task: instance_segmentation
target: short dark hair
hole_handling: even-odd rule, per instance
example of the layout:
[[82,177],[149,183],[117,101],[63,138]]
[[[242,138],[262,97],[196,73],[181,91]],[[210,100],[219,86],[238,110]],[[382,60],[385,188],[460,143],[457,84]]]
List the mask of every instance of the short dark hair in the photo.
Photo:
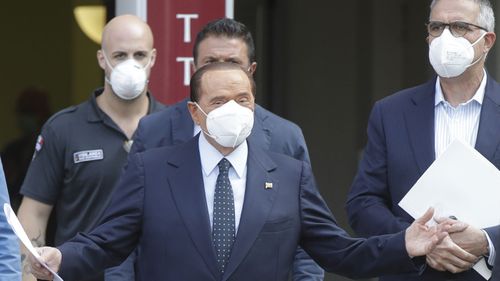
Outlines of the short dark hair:
[[253,39],[251,34],[248,29],[244,24],[229,18],[222,18],[208,23],[202,30],[198,33],[194,42],[193,52],[193,56],[195,64],[196,64],[198,56],[198,52],[199,44],[205,39],[211,36],[218,37],[224,37],[241,39],[245,43],[247,47],[248,57],[250,63],[255,62],[255,47]]
[[237,64],[226,62],[216,62],[207,64],[199,68],[192,76],[190,82],[190,98],[192,102],[198,102],[200,97],[201,85],[201,81],[204,74],[211,71],[226,70],[239,70],[245,73],[249,80],[251,85],[251,90],[254,97],[256,93],[256,85],[253,77],[249,71]]

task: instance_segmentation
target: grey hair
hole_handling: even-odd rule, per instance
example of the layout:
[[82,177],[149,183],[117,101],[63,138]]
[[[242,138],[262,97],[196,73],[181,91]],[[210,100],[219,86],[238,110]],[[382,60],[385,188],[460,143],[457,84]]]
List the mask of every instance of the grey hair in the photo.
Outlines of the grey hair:
[[[470,0],[479,5],[480,11],[477,19],[477,23],[478,25],[483,27],[489,31],[490,32],[494,32],[495,22],[495,18],[493,10],[491,4],[489,0]],[[432,10],[439,0],[433,0],[430,6],[431,10]]]

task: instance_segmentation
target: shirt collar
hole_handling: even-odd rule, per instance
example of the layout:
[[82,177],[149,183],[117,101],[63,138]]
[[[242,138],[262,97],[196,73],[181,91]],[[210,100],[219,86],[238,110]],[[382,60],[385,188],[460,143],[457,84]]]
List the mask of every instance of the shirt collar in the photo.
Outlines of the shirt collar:
[[[483,74],[484,72],[483,78],[479,87],[473,97],[468,101],[465,104],[470,102],[472,100],[477,101],[481,106],[484,98],[486,84],[487,80],[487,74],[485,70],[483,68]],[[444,97],[440,84],[440,77],[438,76],[436,80],[435,89],[435,106],[437,106],[441,103],[447,102],[444,98]]]
[[[97,89],[91,94],[90,103],[90,109],[88,112],[87,120],[91,122],[100,122],[104,120],[106,115],[99,107],[97,104],[97,97],[103,93],[104,89],[103,87]],[[147,114],[149,114],[158,111],[164,107],[161,103],[156,100],[152,94],[148,91],[146,94],[149,101],[148,106],[148,110]]]
[[158,111],[166,106],[164,106],[164,105],[157,100],[156,100],[154,96],[151,92],[147,91],[146,94],[149,100],[148,113],[149,114]]
[[205,176],[209,176],[214,170],[217,166],[221,159],[225,157],[231,164],[239,178],[243,176],[247,161],[248,153],[248,146],[246,140],[241,144],[232,152],[228,155],[225,156],[222,154],[206,140],[205,134],[201,131],[199,138],[199,147],[201,163],[202,169],[205,175]]

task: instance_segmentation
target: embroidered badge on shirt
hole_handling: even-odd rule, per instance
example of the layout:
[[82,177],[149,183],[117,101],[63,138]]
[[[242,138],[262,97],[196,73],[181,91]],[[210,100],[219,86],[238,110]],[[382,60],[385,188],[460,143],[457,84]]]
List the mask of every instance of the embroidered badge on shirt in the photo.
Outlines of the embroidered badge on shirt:
[[40,151],[42,148],[44,143],[44,139],[43,139],[42,135],[39,135],[36,142],[35,149],[36,152]]
[[99,149],[95,150],[88,150],[76,152],[73,155],[75,165],[77,163],[90,161],[101,160],[104,158],[103,151],[102,149]]
[[32,157],[32,161],[36,156],[37,154],[42,148],[44,143],[44,139],[43,139],[42,135],[39,135],[36,142],[35,146],[35,150]]

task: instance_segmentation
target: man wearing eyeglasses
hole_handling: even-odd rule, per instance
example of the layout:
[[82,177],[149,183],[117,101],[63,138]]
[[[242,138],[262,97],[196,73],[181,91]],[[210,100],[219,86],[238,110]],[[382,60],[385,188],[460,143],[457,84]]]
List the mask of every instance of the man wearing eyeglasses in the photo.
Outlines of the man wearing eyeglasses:
[[[419,86],[403,90],[376,103],[370,117],[368,127],[368,143],[348,197],[346,207],[351,227],[360,235],[365,237],[396,232],[407,227],[414,220],[397,204],[432,163],[456,137],[469,144],[500,169],[500,85],[484,70],[485,60],[495,41],[493,10],[488,0],[434,0],[431,4],[429,21],[427,25],[430,63],[437,74],[435,78]],[[471,268],[479,258],[484,257],[491,266],[495,261],[495,243],[500,242],[500,226],[480,230],[469,225],[463,232],[450,235],[430,254],[426,256],[428,268],[420,274],[384,276],[379,280],[433,280],[486,280]]]

